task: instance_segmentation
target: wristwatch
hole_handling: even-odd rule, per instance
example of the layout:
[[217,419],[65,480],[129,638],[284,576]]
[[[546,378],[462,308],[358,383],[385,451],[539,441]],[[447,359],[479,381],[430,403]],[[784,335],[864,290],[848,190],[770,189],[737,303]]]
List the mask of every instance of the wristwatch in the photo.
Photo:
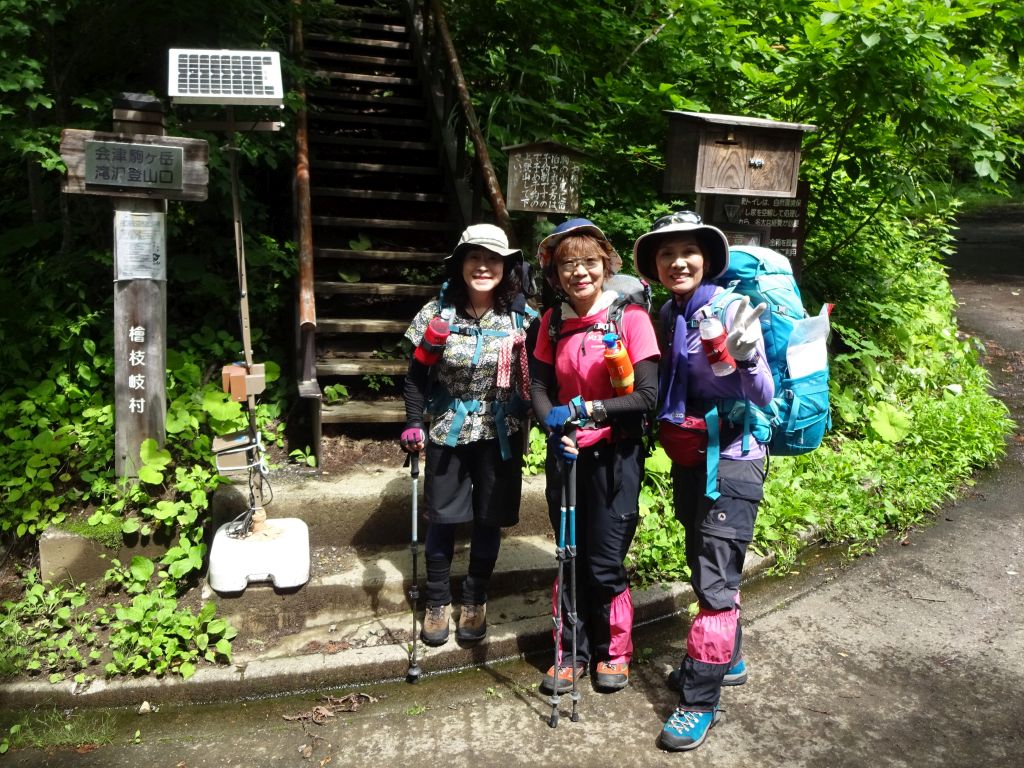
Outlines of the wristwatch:
[[737,367],[748,370],[756,367],[760,356],[756,353],[747,360],[736,360],[735,362]]
[[603,401],[599,400],[593,400],[591,403],[591,419],[597,424],[603,424],[607,421],[608,417]]

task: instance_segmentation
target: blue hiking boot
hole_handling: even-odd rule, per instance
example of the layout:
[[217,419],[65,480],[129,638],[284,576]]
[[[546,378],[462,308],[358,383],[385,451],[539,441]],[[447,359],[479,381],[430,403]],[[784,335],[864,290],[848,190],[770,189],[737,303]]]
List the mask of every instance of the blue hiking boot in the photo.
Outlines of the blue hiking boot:
[[748,676],[748,670],[745,659],[741,658],[728,669],[723,679],[722,686],[735,686],[742,685],[747,682]]
[[[746,664],[745,659],[741,658],[727,670],[722,682],[722,686],[735,686],[742,685],[748,681],[748,668]],[[669,689],[678,692],[680,691],[680,678],[681,672],[680,668],[676,668],[669,674],[666,682]]]
[[704,742],[711,727],[721,720],[723,716],[717,708],[710,712],[697,711],[684,709],[681,704],[672,714],[665,723],[661,732],[659,741],[662,747],[671,751],[684,751],[697,748]]

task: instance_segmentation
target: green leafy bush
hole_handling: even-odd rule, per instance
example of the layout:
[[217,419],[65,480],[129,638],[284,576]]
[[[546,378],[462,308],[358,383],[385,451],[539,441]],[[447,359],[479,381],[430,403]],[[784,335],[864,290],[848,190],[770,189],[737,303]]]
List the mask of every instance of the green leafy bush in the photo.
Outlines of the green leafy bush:
[[198,615],[178,610],[174,599],[149,593],[136,595],[128,605],[118,606],[114,612],[109,640],[113,659],[104,666],[107,675],[152,673],[160,676],[168,672],[174,672],[187,679],[196,672],[196,660],[203,658],[209,661],[231,661],[231,640],[238,632],[224,620],[215,618],[216,606],[211,601],[205,604]]

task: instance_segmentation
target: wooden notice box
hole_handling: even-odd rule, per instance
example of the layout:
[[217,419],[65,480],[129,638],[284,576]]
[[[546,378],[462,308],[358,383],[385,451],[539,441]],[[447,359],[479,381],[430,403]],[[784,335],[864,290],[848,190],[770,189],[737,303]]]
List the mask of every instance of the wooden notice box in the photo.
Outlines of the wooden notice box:
[[668,194],[703,193],[771,197],[794,197],[796,193],[802,137],[805,132],[815,131],[817,126],[722,114],[667,111],[669,118],[669,130],[663,191]]

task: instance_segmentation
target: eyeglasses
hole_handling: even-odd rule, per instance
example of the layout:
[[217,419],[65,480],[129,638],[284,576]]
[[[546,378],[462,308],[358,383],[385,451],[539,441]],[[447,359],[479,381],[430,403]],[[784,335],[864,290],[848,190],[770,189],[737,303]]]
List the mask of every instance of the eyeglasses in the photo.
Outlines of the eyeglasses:
[[672,224],[685,224],[698,225],[702,224],[702,220],[701,216],[691,211],[680,211],[662,217],[656,220],[652,225],[649,231],[654,232]]
[[593,272],[598,270],[598,268],[603,266],[603,260],[598,258],[582,258],[559,262],[557,266],[560,272],[567,275],[571,275],[582,265],[587,272]]

